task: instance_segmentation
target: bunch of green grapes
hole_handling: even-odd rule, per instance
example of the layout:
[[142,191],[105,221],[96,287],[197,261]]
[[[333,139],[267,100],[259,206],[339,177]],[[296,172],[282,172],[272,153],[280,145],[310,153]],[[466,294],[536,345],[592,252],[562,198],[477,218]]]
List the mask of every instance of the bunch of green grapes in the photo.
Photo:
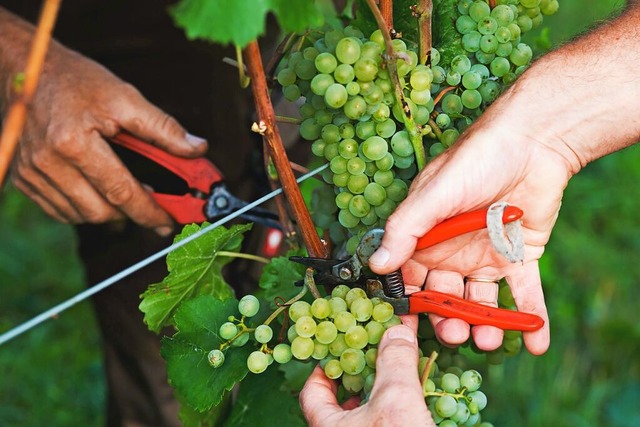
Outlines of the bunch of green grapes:
[[278,344],[289,348],[289,354],[299,360],[317,360],[327,376],[332,379],[339,379],[342,386],[349,394],[361,394],[365,397],[371,390],[375,376],[375,362],[377,354],[377,346],[383,334],[388,327],[401,323],[399,317],[395,315],[391,304],[375,298],[369,299],[363,289],[339,285],[325,298],[317,298],[310,304],[305,301],[297,301],[289,307],[289,317],[294,323],[289,327],[287,335],[290,345]]
[[[482,382],[482,375],[477,370],[469,368],[469,360],[460,350],[469,346],[453,348],[446,347],[437,340],[432,326],[426,315],[421,315],[418,332],[421,356],[419,363],[419,373],[422,380],[424,397],[436,424],[441,427],[470,426],[492,427],[490,423],[481,421],[481,411],[487,406],[487,396],[480,389]],[[438,355],[434,360],[430,360],[430,355],[434,353]],[[428,366],[429,372],[425,372]]]
[[[330,185],[315,194],[313,214],[317,226],[326,230],[337,247],[345,244],[347,252],[352,253],[363,234],[371,228],[384,226],[385,221],[407,194],[409,185],[418,172],[414,148],[404,123],[405,118],[395,97],[393,82],[383,59],[386,44],[379,29],[368,35],[353,26],[306,35],[278,66],[277,78],[286,99],[298,104],[301,118],[300,135],[311,143],[311,152],[330,165],[323,178]],[[460,0],[456,5],[455,26],[462,51],[451,59],[441,58],[437,46],[433,47],[428,65],[419,63],[415,43],[399,39],[392,40],[399,81],[414,122],[423,136],[423,146],[430,160],[454,144],[461,132],[473,122],[499,94],[523,72],[533,58],[532,48],[520,40],[523,34],[541,24],[543,15],[554,14],[558,7],[557,0],[499,0],[493,9],[486,0]]]

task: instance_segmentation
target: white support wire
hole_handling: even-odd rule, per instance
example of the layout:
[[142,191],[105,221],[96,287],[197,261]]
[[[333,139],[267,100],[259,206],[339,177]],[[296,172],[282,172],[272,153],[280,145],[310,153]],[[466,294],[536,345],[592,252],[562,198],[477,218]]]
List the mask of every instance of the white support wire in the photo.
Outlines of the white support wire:
[[[177,249],[196,239],[209,231],[234,219],[242,214],[282,193],[282,188],[270,192],[262,197],[204,228],[199,231],[144,259],[114,275],[102,281],[80,293],[0,335],[0,345],[5,343],[66,310],[108,287]],[[313,176],[321,172],[329,166],[325,164],[299,177],[296,181],[300,183]]]

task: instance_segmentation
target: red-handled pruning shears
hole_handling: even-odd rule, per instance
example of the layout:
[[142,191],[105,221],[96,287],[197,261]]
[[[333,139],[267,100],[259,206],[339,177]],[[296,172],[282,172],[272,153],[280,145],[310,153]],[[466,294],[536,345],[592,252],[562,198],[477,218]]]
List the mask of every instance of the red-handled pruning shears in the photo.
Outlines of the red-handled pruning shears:
[[[146,172],[136,172],[136,166],[146,160],[142,158],[131,158],[129,153],[124,152],[114,147],[124,162],[141,181],[154,187],[152,198],[179,223],[186,224],[194,222],[199,223],[207,220],[211,221],[229,214],[248,204],[231,194],[224,183],[222,174],[209,160],[202,158],[188,159],[175,156],[151,145],[127,133],[119,133],[110,140],[119,146],[124,147],[163,167],[162,174],[162,180],[167,179],[166,174],[167,169],[180,179],[180,183],[176,185],[169,185],[174,191],[158,191],[152,183],[145,180],[153,174]],[[245,219],[265,225],[269,227],[281,229],[277,215],[265,209],[256,207],[240,215]]]
[[[447,294],[430,290],[419,291],[405,296],[405,287],[401,272],[397,271],[387,275],[378,275],[371,272],[368,267],[368,259],[379,247],[384,233],[383,229],[373,229],[366,233],[361,240],[353,256],[345,260],[328,259],[304,257],[294,257],[290,259],[315,270],[314,278],[317,284],[326,285],[351,284],[363,287],[371,297],[378,297],[392,304],[396,314],[432,313],[449,318],[459,318],[472,325],[490,325],[505,330],[534,331],[544,326],[544,320],[537,315],[492,307],[473,302]],[[449,239],[469,232],[484,229],[487,225],[487,216],[489,208],[462,214],[445,221],[435,227],[418,240],[416,249],[424,249]],[[513,206],[505,206],[502,217],[502,223],[515,222],[522,217],[523,211]]]

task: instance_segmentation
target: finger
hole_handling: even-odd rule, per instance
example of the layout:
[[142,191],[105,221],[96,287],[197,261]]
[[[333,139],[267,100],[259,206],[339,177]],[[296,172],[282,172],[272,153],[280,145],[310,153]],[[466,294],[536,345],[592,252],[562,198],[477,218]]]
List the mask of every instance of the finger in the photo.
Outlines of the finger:
[[410,258],[401,268],[402,276],[406,286],[414,286],[418,289],[421,289],[423,286],[427,277],[428,269],[425,265],[416,261]]
[[371,400],[373,400],[377,394],[385,392],[390,389],[403,390],[407,391],[418,388],[418,391],[421,387],[417,373],[418,361],[418,354],[417,339],[415,331],[410,327],[403,325],[397,325],[388,329],[384,334],[378,347],[378,352],[376,360],[376,379],[371,394]]
[[416,334],[418,329],[419,319],[418,315],[400,315],[401,321],[402,319],[402,324],[408,327]]
[[19,178],[12,178],[13,185],[20,191],[39,206],[47,215],[51,217],[57,221],[64,223],[70,223],[69,219],[64,216],[59,210],[47,200],[42,197],[35,191],[24,181]]
[[[465,299],[488,306],[497,307],[499,286],[497,282],[474,281],[473,279],[468,278],[465,285]],[[475,343],[478,348],[485,351],[491,351],[497,349],[502,343],[504,335],[504,331],[494,326],[483,325],[471,326],[471,332]]]
[[[171,218],[151,197],[151,196],[133,176],[98,133],[94,132],[84,144],[84,154],[80,154],[77,150],[67,150],[62,152],[83,174],[108,203],[118,209],[137,223],[145,227],[154,228],[160,235],[166,235],[170,233],[173,226]],[[91,151],[86,153],[88,147]]]
[[67,223],[77,223],[81,222],[82,218],[80,214],[64,195],[48,182],[44,176],[40,173],[31,165],[25,165],[25,159],[17,159],[12,171],[12,179],[17,188],[40,206],[47,214],[60,221]]
[[205,139],[190,134],[180,125],[176,119],[150,103],[132,87],[132,95],[128,99],[128,103],[118,110],[119,116],[119,121],[123,128],[140,138],[173,154],[185,157],[195,157],[203,155],[207,149],[207,143]]
[[[431,314],[430,313],[429,317],[434,327],[434,330],[439,340],[444,344],[448,346],[457,346],[467,341],[470,335],[470,325],[461,319],[453,318],[446,318]],[[437,270],[431,270],[427,276],[425,289],[432,290],[449,294],[462,298],[464,295],[464,289],[463,276],[456,272]]]
[[70,222],[77,223],[103,223],[123,218],[123,214],[111,205],[97,192],[95,188],[77,168],[71,167],[67,161],[56,155],[52,155],[47,157],[48,161],[45,167],[38,166],[40,172],[56,190],[55,192],[64,195],[65,200],[81,218],[75,218]]
[[349,398],[340,405],[342,409],[346,411],[354,409],[359,407],[360,405],[361,400],[360,396],[356,395]]
[[538,264],[537,260],[526,263],[522,268],[517,269],[506,278],[510,286],[515,301],[519,311],[532,313],[541,317],[545,322],[542,328],[536,331],[523,333],[523,339],[526,347],[531,354],[540,355],[546,352],[550,344],[550,334],[549,319],[544,298]]
[[[379,419],[380,425],[410,425],[412,421],[418,425],[435,425],[428,422],[431,418],[424,400],[422,388],[418,373],[418,351],[416,334],[412,329],[404,325],[396,325],[386,331],[379,345],[376,363],[376,377],[369,401],[373,406],[373,411]],[[398,396],[403,396],[399,400]]]
[[339,405],[336,398],[336,390],[335,383],[327,377],[320,366],[316,366],[309,377],[300,393],[299,398],[300,404],[306,419],[311,426],[318,425],[339,414],[344,411]]

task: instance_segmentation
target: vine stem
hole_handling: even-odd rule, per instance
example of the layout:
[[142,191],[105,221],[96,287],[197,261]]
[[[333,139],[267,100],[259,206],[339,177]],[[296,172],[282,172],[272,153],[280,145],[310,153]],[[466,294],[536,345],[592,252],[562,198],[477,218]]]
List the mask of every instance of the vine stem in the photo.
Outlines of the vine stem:
[[384,60],[394,87],[394,93],[395,99],[403,111],[405,127],[410,137],[415,154],[418,170],[421,170],[426,164],[426,155],[422,141],[422,132],[414,120],[409,106],[405,98],[398,74],[396,63],[397,56],[394,50],[390,34],[386,29],[386,24],[380,10],[373,0],[366,0],[369,7],[384,38],[385,46],[385,52],[383,55]]
[[386,31],[390,34],[393,29],[393,0],[379,0],[379,4],[381,15],[385,23]]
[[422,64],[430,64],[431,51],[432,47],[432,22],[433,4],[432,0],[419,0],[418,4],[414,9],[414,13],[418,19],[419,45],[419,62]]
[[258,127],[267,145],[284,192],[300,230],[305,245],[311,257],[327,257],[326,249],[317,233],[293,173],[276,124],[275,113],[272,105],[266,80],[259,47],[257,41],[253,41],[244,49],[244,53],[249,73],[254,100],[259,121]]
[[269,259],[256,255],[238,252],[226,251],[218,251],[217,254],[219,256],[224,256],[238,258],[246,259],[258,262],[265,264],[267,264],[271,261]]
[[16,149],[26,121],[27,110],[32,100],[36,90],[52,35],[52,31],[56,21],[61,0],[46,0],[43,6],[35,33],[24,73],[25,77],[24,82],[15,99],[9,108],[5,119],[2,133],[0,137],[0,187],[1,187]]

